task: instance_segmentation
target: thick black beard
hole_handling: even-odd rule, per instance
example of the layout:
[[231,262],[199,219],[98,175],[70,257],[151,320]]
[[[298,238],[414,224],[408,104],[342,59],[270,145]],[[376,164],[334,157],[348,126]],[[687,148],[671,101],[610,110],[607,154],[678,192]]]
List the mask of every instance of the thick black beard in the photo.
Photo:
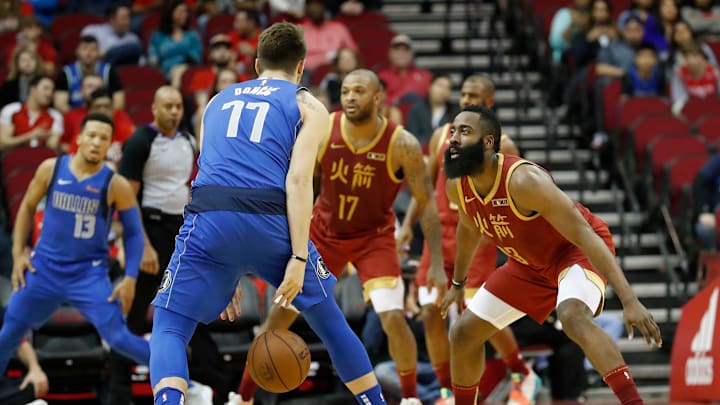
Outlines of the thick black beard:
[[[447,178],[452,179],[476,174],[482,171],[484,162],[484,150],[482,142],[478,142],[472,145],[463,147],[459,146],[451,146],[445,151],[444,164],[445,174]],[[452,158],[453,153],[457,154],[456,158]]]

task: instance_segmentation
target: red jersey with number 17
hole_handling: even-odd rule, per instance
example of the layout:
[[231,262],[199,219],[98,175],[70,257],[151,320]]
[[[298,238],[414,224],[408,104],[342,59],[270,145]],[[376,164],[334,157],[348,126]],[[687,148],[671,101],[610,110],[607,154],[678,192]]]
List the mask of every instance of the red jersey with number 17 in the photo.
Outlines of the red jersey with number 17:
[[[535,163],[513,156],[498,154],[498,171],[493,187],[485,197],[481,197],[470,178],[466,176],[461,178],[457,183],[459,199],[462,210],[473,220],[479,232],[494,242],[509,258],[537,271],[555,269],[566,261],[573,261],[579,256],[584,256],[578,248],[560,234],[550,223],[537,213],[527,217],[518,211],[508,194],[507,187],[513,172],[521,165]],[[580,213],[596,232],[600,231],[603,238],[607,240],[607,225],[577,201],[575,204]],[[614,253],[611,239],[605,241]]]
[[373,140],[366,146],[357,150],[349,140],[349,136],[343,129],[346,117],[341,113],[332,113],[331,118],[331,133],[318,158],[321,168],[322,178],[320,194],[315,204],[313,212],[313,221],[317,221],[330,233],[339,239],[351,239],[390,231],[394,229],[395,217],[392,207],[402,181],[402,174],[393,173],[391,162],[393,142],[402,131],[402,127],[389,122],[383,118],[381,127]]

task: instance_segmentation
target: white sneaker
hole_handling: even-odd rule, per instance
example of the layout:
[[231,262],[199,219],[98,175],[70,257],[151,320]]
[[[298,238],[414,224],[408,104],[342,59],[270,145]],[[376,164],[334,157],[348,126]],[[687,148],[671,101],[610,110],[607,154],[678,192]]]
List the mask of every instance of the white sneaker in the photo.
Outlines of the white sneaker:
[[230,392],[228,395],[228,401],[224,404],[227,405],[253,405],[254,402],[252,398],[250,401],[243,401],[242,396],[234,392]]
[[419,399],[415,398],[403,398],[400,403],[400,405],[422,405],[422,403]]
[[48,404],[45,400],[41,399],[37,399],[33,401],[26,404],[24,405],[48,405]]
[[187,392],[186,402],[185,400],[186,405],[213,405],[213,392],[212,388],[208,386],[195,381],[190,381],[190,385]]

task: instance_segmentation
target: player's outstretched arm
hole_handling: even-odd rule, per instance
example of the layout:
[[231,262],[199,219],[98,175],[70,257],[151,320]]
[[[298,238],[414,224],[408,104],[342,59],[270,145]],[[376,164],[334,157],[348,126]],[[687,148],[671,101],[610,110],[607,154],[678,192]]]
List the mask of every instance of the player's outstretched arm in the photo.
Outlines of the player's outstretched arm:
[[661,346],[661,336],[659,328],[649,312],[638,300],[609,248],[591,227],[568,196],[558,188],[547,173],[534,165],[522,165],[516,169],[509,181],[508,195],[514,202],[516,207],[523,212],[537,212],[544,218],[564,237],[583,251],[595,268],[605,276],[623,304],[625,321],[628,328],[629,337],[632,337],[632,326],[637,327],[644,335],[648,344],[653,340],[657,346]]
[[125,250],[125,277],[115,288],[108,300],[112,301],[119,297],[124,314],[128,313],[134,297],[136,280],[139,272],[140,262],[142,257],[145,240],[140,213],[133,190],[128,180],[120,175],[114,175],[110,185],[109,200],[116,208],[123,227],[123,239]]
[[432,184],[425,163],[421,146],[416,137],[404,130],[393,143],[393,155],[398,158],[409,188],[416,202],[418,211],[420,215],[419,220],[424,235],[428,243],[431,262],[427,278],[427,284],[429,288],[436,287],[440,292],[437,305],[441,305],[443,293],[447,284],[447,277],[444,271],[444,260],[443,262],[441,227]]
[[[456,254],[452,280],[450,290],[443,303],[441,310],[443,317],[446,316],[450,305],[454,302],[458,304],[458,312],[462,307],[462,302],[464,298],[464,287],[471,264],[478,248],[482,244],[487,243],[487,239],[481,236],[475,227],[473,222],[461,208],[459,211],[459,219],[456,232]],[[462,207],[458,190],[458,179],[449,179],[446,183],[446,191],[449,201],[460,207]]]
[[27,270],[34,272],[35,270],[30,263],[27,242],[31,234],[35,212],[38,204],[46,193],[54,168],[56,160],[55,158],[44,160],[36,171],[33,178],[30,183],[18,210],[13,230],[13,243],[12,247],[13,269],[11,277],[11,281],[14,291],[21,287],[25,287],[24,271]]
[[24,340],[20,345],[17,351],[18,357],[27,370],[27,372],[20,386],[20,390],[24,390],[28,385],[32,384],[34,389],[35,398],[39,398],[47,394],[49,387],[48,377],[40,365],[35,351],[32,346],[28,341]]
[[284,279],[278,288],[273,301],[283,307],[291,303],[302,288],[308,252],[309,229],[313,203],[313,175],[316,164],[319,146],[323,138],[329,131],[329,115],[326,108],[313,96],[308,91],[302,90],[297,93],[298,106],[302,115],[303,125],[298,135],[292,151],[289,169],[286,180],[286,197],[287,213],[292,251],[292,256],[288,258]]

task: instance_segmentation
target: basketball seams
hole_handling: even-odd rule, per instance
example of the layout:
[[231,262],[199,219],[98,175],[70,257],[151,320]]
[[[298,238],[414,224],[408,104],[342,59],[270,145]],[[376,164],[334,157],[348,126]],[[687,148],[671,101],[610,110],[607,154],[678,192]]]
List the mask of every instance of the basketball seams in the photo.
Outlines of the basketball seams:
[[[264,342],[265,349],[267,353],[267,358],[272,366],[276,376],[285,389],[288,391],[291,389],[285,383],[276,366],[271,353],[270,348],[268,344],[268,340],[267,338],[268,334],[267,332],[263,334]],[[273,336],[277,336],[274,334],[273,332]]]
[[298,367],[298,375],[299,375],[301,379],[300,384],[303,380],[304,382],[303,373],[303,368],[299,358],[298,354],[292,346],[281,336],[275,333],[275,329],[272,332],[274,336],[278,339],[284,344],[286,345],[295,360]]

